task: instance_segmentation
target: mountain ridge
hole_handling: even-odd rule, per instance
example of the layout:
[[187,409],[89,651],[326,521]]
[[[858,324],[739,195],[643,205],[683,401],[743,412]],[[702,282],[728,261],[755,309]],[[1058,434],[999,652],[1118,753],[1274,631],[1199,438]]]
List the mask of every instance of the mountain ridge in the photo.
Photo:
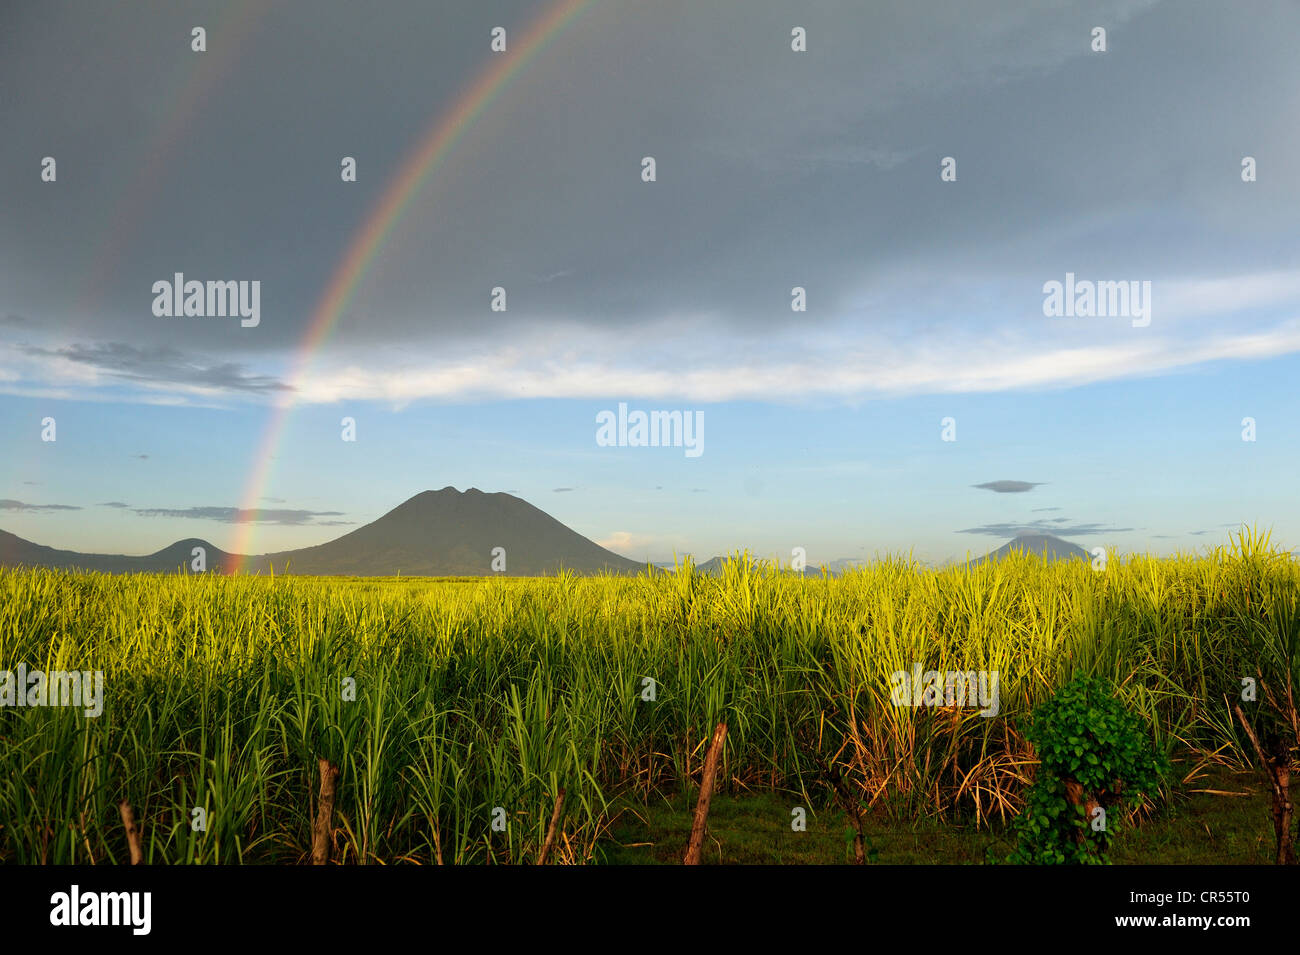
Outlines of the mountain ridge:
[[91,554],[53,549],[0,530],[0,566],[36,566],[120,573],[189,570],[194,547],[204,547],[207,571],[230,572],[234,570],[329,576],[485,576],[501,573],[508,577],[551,574],[566,569],[581,573],[633,573],[644,569],[643,565],[605,549],[524,500],[502,492],[487,493],[472,487],[463,492],[449,486],[416,494],[368,524],[319,545],[252,556],[230,554],[199,538],[185,538],[146,556]]
[[1091,562],[1091,555],[1084,549],[1068,541],[1050,534],[1038,533],[1021,533],[996,550],[972,562],[977,563],[990,560],[997,560],[1010,554],[1013,550],[1024,551],[1035,554],[1049,561],[1079,558]]
[[[237,571],[318,576],[541,576],[568,570],[585,574],[605,572],[624,574],[644,572],[646,565],[605,549],[530,503],[505,492],[485,492],[471,486],[462,492],[450,486],[416,493],[375,520],[323,544],[253,556],[233,555],[200,538],[183,538],[149,555],[91,554],[46,547],[0,529],[0,566],[33,566],[118,573],[190,571],[196,548],[203,548],[206,571],[226,573]],[[974,564],[999,559],[1014,550],[1030,551],[1050,560],[1091,557],[1083,548],[1050,534],[1022,533],[996,550],[970,562]],[[716,556],[695,565],[699,574],[718,575],[728,557]],[[826,567],[833,577],[844,571],[845,558]],[[821,576],[821,566],[808,566],[805,575]],[[653,564],[658,570],[671,570],[671,564]]]

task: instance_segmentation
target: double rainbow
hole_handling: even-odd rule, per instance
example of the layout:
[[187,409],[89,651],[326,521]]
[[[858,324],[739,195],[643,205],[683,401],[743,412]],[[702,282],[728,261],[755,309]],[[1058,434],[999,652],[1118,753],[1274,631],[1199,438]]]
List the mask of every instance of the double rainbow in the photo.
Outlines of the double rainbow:
[[[593,0],[558,0],[526,30],[522,39],[510,39],[508,52],[489,54],[495,62],[481,73],[449,110],[437,117],[429,130],[413,149],[350,244],[312,314],[286,381],[294,388],[304,379],[314,356],[327,339],[374,260],[426,180],[435,171],[474,122],[546,44],[564,29]],[[271,462],[285,431],[294,403],[290,397],[274,407],[260,442],[242,498],[241,510],[247,518],[258,509],[271,475]],[[255,520],[239,523],[234,550],[240,557],[240,567],[251,552]]]

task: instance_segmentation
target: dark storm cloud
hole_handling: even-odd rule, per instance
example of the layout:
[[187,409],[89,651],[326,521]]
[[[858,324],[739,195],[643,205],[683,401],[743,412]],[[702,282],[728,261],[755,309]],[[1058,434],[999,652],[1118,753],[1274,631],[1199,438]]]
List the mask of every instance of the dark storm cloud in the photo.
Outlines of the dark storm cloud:
[[1064,526],[1052,523],[1038,522],[1032,522],[1024,524],[1000,523],[979,526],[960,530],[955,533],[984,535],[998,537],[1012,537],[1020,533],[1033,532],[1068,537],[1124,532],[1134,530],[1128,527],[1112,527],[1094,523],[1083,523]]
[[73,511],[83,509],[78,506],[51,504],[31,504],[11,499],[0,499],[0,510],[22,511],[26,512],[39,511]]
[[[488,31],[497,24],[521,32],[546,5],[526,1],[433,5],[415,0],[387,3],[379,16],[341,0],[230,4],[223,1],[118,4],[109,16],[86,3],[8,2],[0,42],[0,87],[11,93],[0,106],[7,148],[0,150],[0,171],[6,183],[32,180],[36,188],[8,189],[0,232],[0,262],[12,263],[18,301],[51,300],[66,336],[255,352],[296,342],[350,240],[432,121],[452,107],[481,68],[492,66]],[[151,315],[152,283],[179,272],[201,280],[254,279],[262,281],[262,323],[254,330],[223,319],[162,319]],[[380,309],[369,320],[372,336],[390,339],[401,319]],[[40,182],[38,161],[47,154],[58,161],[57,183]],[[339,162],[344,155],[358,159],[358,182],[342,183]],[[190,29],[200,23],[207,29],[207,52],[190,50]],[[430,294],[445,272],[416,281]],[[47,282],[62,275],[61,291]]]
[[62,358],[94,367],[118,378],[141,382],[167,383],[230,391],[261,392],[291,390],[288,386],[271,377],[246,373],[239,364],[228,362],[207,365],[203,360],[184,355],[178,350],[169,346],[140,347],[120,342],[92,345],[74,344],[53,350],[29,345],[21,349],[27,355]]
[[[867,309],[894,279],[941,267],[953,289],[979,274],[1023,283],[1031,310],[1043,281],[1065,271],[1152,275],[1163,269],[1256,268],[1264,251],[1287,244],[1300,203],[1288,176],[1262,176],[1245,204],[1230,168],[1251,150],[1280,167],[1292,138],[1293,51],[1300,15],[1292,4],[1265,1],[1249,16],[1210,1],[1093,0],[1039,5],[997,0],[936,12],[927,4],[666,3],[603,0],[578,15],[459,139],[375,260],[385,279],[362,281],[341,319],[332,347],[458,338],[490,343],[505,330],[552,317],[621,329],[664,315],[705,314],[712,332],[811,326],[847,313],[886,323]],[[415,145],[491,61],[489,28],[504,24],[515,38],[549,4],[492,0],[471,4],[383,3],[382,15],[351,2],[123,4],[98,17],[93,5],[11,0],[0,44],[5,212],[0,229],[5,294],[66,339],[228,353],[281,353],[300,340],[340,260]],[[225,319],[154,318],[150,285],[179,271],[190,278],[262,280],[262,323],[254,330]],[[1230,214],[1237,242],[1212,244],[1159,222],[1171,206]],[[921,312],[936,331],[955,307],[943,287],[921,302],[911,284],[891,306]],[[267,392],[281,386],[218,363],[202,363],[220,387]],[[509,312],[489,314],[487,291],[498,284],[509,289]],[[1090,54],[1088,30],[1108,24],[1112,51]],[[40,183],[35,156],[56,156],[59,182]],[[792,317],[788,295],[796,283],[809,290],[809,311]],[[958,157],[959,182],[940,186],[938,161]],[[808,28],[809,52],[789,51],[791,23]],[[207,23],[208,53],[190,52],[189,29]],[[358,182],[339,181],[341,157],[357,157]],[[658,182],[640,182],[640,158],[656,157]],[[1136,208],[1151,216],[1149,229],[1120,228]]]
[[206,506],[198,506],[178,509],[154,508],[135,508],[135,513],[144,517],[161,517],[179,519],[209,520],[224,523],[257,523],[300,526],[298,525],[326,524],[315,518],[340,516],[343,512],[331,511],[316,511],[292,509],[244,509],[232,507]]
[[998,480],[971,486],[980,489],[985,489],[999,493],[1020,493],[1030,491],[1044,482],[1029,482],[1013,480]]

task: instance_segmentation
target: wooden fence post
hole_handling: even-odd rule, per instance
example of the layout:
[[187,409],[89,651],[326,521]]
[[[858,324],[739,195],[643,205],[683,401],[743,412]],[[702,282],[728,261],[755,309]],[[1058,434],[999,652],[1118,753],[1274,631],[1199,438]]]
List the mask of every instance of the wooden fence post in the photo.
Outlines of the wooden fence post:
[[312,865],[325,865],[329,862],[331,847],[332,821],[336,781],[339,774],[339,769],[322,757],[319,762],[321,780],[318,810],[313,829]]
[[718,764],[727,732],[726,721],[717,724],[706,756],[701,783],[701,789],[694,815],[691,832],[683,861],[684,865],[699,865],[710,802],[713,791]]

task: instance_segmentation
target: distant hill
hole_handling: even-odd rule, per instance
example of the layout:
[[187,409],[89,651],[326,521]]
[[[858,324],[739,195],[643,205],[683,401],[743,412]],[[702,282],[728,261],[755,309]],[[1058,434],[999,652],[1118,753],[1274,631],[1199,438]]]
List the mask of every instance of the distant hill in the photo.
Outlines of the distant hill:
[[187,539],[179,541],[151,555],[141,556],[85,554],[51,548],[31,542],[0,529],[0,566],[23,566],[62,569],[76,569],[114,573],[149,572],[174,572],[191,564],[193,547],[203,547],[206,552],[206,562],[208,570],[222,570],[234,565],[234,558],[208,542],[200,539]]
[[453,486],[416,495],[373,522],[326,544],[263,556],[276,572],[340,575],[491,575],[493,548],[505,548],[506,576],[550,575],[566,568],[583,574],[604,571],[634,573],[645,569],[641,564],[608,551],[523,500],[506,493],[485,493],[473,487],[459,493]]
[[208,571],[227,571],[239,565],[248,571],[317,575],[389,576],[397,574],[427,576],[492,575],[493,548],[505,548],[505,576],[548,575],[567,568],[579,573],[611,572],[636,573],[645,567],[603,548],[521,499],[505,493],[485,493],[473,487],[463,492],[447,487],[416,495],[373,522],[322,545],[241,559],[197,538],[180,541],[150,556],[97,555],[55,550],[0,531],[0,566],[37,566],[110,572],[170,572],[189,567],[193,546],[206,548]]
[[1091,555],[1081,547],[1052,535],[1033,533],[1023,533],[1001,547],[975,562],[991,559],[995,560],[1007,555],[1014,550],[1037,554],[1050,561],[1078,558],[1091,562]]
[[[565,569],[584,574],[601,572],[636,573],[646,570],[644,565],[604,549],[520,498],[504,493],[486,493],[472,487],[463,492],[447,487],[417,494],[376,520],[322,545],[244,558],[224,552],[203,539],[184,539],[148,556],[89,554],[53,549],[0,530],[0,566],[35,566],[119,573],[188,571],[194,547],[204,547],[208,572],[229,572],[238,568],[251,573],[371,576],[492,576],[493,548],[505,548],[505,576],[551,575]],[[999,558],[1015,550],[1029,551],[1053,560],[1091,557],[1083,548],[1051,535],[1025,532],[976,562]],[[726,558],[718,556],[696,564],[697,573],[712,575],[721,573]],[[843,559],[827,563],[831,575],[839,574],[857,561]],[[821,566],[807,566],[806,575],[821,576]]]

